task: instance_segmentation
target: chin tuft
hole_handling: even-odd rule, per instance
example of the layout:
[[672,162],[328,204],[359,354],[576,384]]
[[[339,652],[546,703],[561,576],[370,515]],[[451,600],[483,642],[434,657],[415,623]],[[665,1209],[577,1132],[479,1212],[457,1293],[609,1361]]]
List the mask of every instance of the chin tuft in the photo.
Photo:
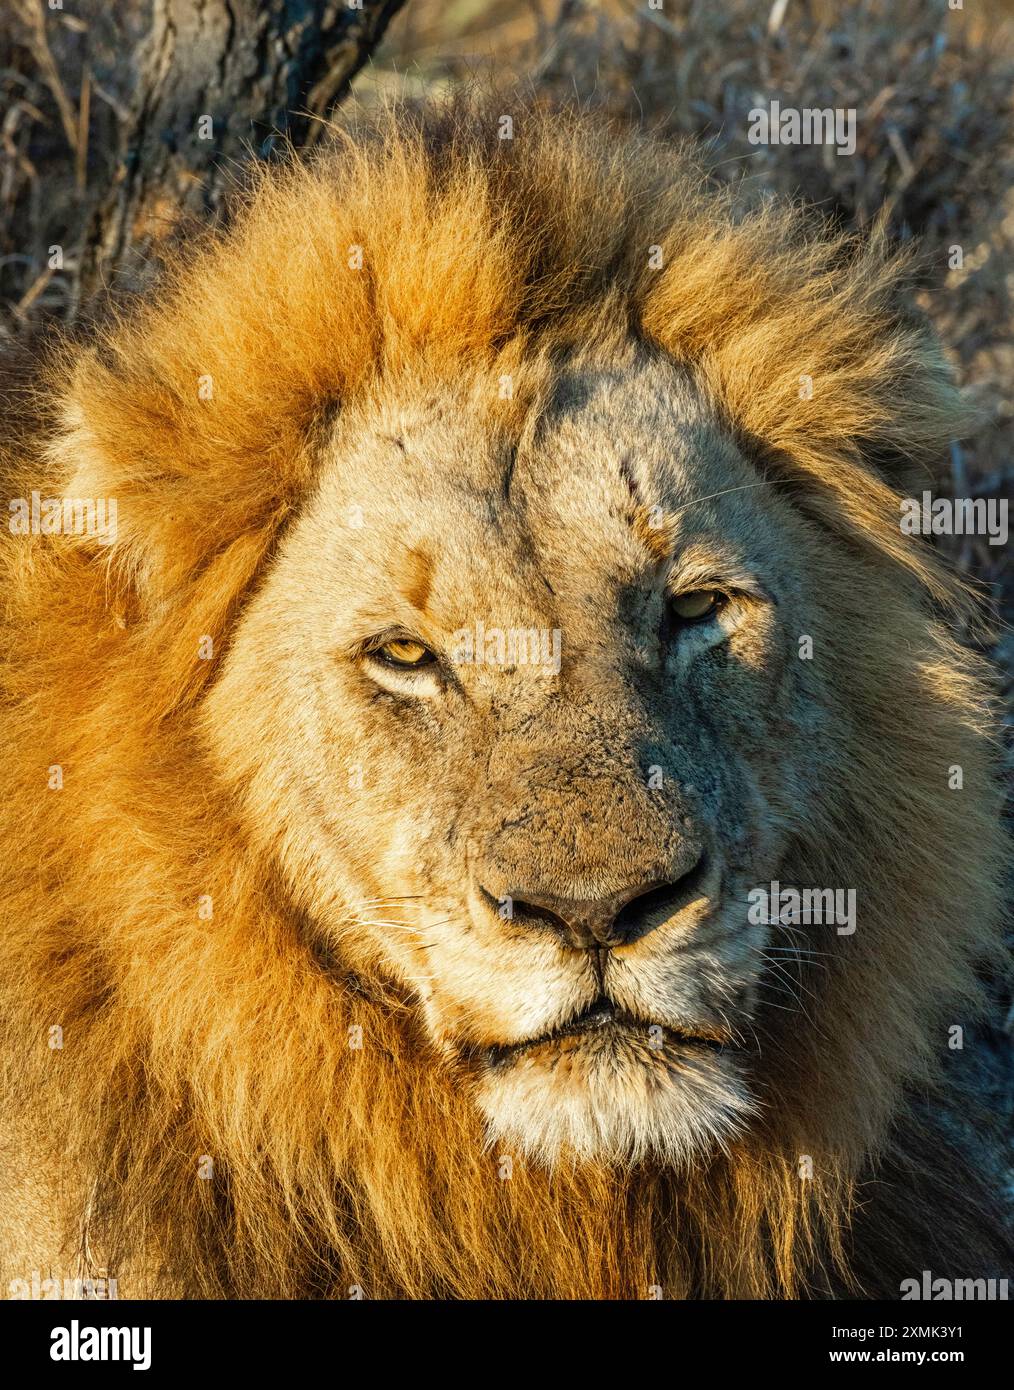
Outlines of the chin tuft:
[[649,1159],[680,1169],[740,1134],[757,1108],[732,1055],[693,1051],[669,1044],[657,1051],[614,1041],[582,1040],[578,1046],[541,1048],[488,1069],[483,1075],[477,1099],[492,1143],[510,1143],[528,1158],[552,1167],[567,1162],[601,1162],[626,1165]]

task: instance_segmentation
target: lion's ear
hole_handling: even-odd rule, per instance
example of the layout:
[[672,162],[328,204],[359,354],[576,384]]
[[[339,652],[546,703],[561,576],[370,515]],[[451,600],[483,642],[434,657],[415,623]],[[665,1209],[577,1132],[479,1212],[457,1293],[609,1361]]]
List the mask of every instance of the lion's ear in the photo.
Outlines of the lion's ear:
[[133,458],[128,464],[127,452],[117,449],[110,438],[118,430],[109,401],[97,387],[103,378],[96,351],[88,349],[72,364],[70,381],[61,394],[55,431],[47,448],[49,490],[58,495],[88,500],[102,508],[109,521],[106,533],[100,537],[84,534],[70,538],[77,547],[100,554],[117,573],[152,597],[171,554],[170,547],[148,532],[154,509],[154,492]]
[[[92,504],[108,520],[103,534],[76,534],[69,541],[104,561],[118,582],[129,587],[143,611],[186,598],[198,586],[208,594],[223,588],[231,590],[247,581],[291,506],[282,479],[272,480],[251,466],[225,471],[195,456],[193,433],[188,438],[186,413],[167,387],[141,375],[122,373],[90,348],[74,359],[68,384],[62,389],[55,427],[46,448],[47,486],[56,495]],[[305,472],[305,461],[296,459],[293,474]]]
[[906,495],[939,486],[949,472],[952,454],[961,439],[975,432],[985,421],[981,405],[958,386],[955,373],[930,322],[904,305],[896,305],[894,325],[886,325],[899,349],[893,371],[885,373],[883,380],[874,380],[878,425],[858,434],[854,442],[865,466],[900,494]]
[[77,586],[102,610],[95,613],[96,631],[125,628],[132,638],[131,659],[145,661],[150,710],[159,716],[197,699],[216,670],[239,607],[271,549],[292,506],[273,480],[236,469],[231,480],[214,467],[193,467],[169,393],[135,379],[126,381],[91,349],[79,355],[66,375],[44,452],[42,476],[31,485],[43,496],[69,500],[78,515],[101,515],[105,525],[98,535],[83,527],[52,539],[104,571],[100,584]]
[[904,496],[939,486],[947,465],[950,449],[957,446],[955,440],[944,441],[932,457],[911,457],[889,443],[877,440],[857,442],[864,467],[874,476],[885,483],[897,494]]

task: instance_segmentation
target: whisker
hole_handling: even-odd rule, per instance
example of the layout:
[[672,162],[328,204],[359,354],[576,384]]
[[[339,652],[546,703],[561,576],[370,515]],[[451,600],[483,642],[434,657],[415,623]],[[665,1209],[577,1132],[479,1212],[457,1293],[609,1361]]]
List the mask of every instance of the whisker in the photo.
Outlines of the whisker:
[[723,489],[714,493],[691,499],[670,513],[666,520],[680,515],[691,506],[742,490],[774,485],[783,480],[776,478],[766,478],[758,481]]

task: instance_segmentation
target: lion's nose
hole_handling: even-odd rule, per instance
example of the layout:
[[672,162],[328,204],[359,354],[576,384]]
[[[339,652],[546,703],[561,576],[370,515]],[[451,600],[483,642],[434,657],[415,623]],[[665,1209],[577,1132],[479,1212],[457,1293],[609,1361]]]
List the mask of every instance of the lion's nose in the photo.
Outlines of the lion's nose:
[[704,859],[703,854],[688,872],[676,880],[667,882],[651,881],[642,883],[605,897],[586,899],[522,890],[510,895],[512,920],[556,933],[566,945],[574,949],[588,949],[596,946],[613,947],[637,940],[665,922],[674,912],[697,895],[703,875]]

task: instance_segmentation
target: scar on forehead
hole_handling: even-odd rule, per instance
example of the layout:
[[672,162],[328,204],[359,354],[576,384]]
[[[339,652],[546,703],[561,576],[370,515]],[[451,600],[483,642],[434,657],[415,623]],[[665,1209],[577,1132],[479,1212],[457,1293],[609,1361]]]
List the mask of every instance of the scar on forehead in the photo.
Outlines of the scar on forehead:
[[432,564],[429,556],[421,549],[406,547],[402,553],[399,580],[401,590],[408,603],[420,612],[425,612],[432,584]]
[[619,468],[621,476],[626,485],[632,499],[635,503],[642,504],[643,500],[639,483],[632,466],[629,454],[624,454],[620,461]]
[[658,509],[640,505],[635,510],[632,523],[634,534],[655,560],[662,562],[670,560],[672,551],[672,537],[670,528],[665,525],[660,525]]
[[627,487],[634,505],[631,524],[636,537],[656,560],[665,561],[670,558],[671,540],[669,529],[658,524],[658,510],[645,504],[641,488],[628,454],[620,459],[620,474]]

